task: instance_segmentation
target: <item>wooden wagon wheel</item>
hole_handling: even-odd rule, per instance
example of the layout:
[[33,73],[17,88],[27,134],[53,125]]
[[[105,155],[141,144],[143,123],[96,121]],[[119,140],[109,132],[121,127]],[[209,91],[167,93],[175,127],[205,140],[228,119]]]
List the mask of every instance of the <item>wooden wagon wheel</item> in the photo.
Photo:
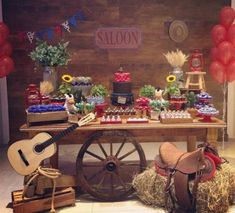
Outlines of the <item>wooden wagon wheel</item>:
[[83,189],[91,195],[100,200],[107,201],[113,201],[122,200],[134,192],[132,185],[133,176],[143,171],[146,167],[146,161],[144,153],[141,146],[136,141],[132,134],[124,130],[111,131],[97,131],[91,135],[81,148],[77,157],[77,173],[79,184]]

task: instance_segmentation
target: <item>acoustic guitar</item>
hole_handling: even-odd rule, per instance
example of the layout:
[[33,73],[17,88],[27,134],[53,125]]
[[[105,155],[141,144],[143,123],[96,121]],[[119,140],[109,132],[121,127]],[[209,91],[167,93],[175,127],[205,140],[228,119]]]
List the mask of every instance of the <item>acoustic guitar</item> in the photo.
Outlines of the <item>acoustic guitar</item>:
[[40,133],[31,139],[17,141],[10,146],[7,153],[9,162],[15,171],[21,175],[28,175],[36,170],[42,161],[50,157],[56,153],[56,146],[55,142],[61,138],[65,136],[77,128],[86,124],[90,122],[95,118],[95,114],[89,112],[89,114],[81,118],[78,122],[73,124],[69,127],[63,131],[59,133],[53,137],[49,134],[45,132]]

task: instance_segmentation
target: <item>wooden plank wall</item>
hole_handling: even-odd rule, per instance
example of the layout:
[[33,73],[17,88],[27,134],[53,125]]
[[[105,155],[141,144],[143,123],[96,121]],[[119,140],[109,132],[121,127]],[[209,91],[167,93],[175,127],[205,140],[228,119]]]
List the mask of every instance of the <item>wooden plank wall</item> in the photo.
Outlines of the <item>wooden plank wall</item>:
[[[72,28],[71,33],[63,32],[63,39],[70,41],[70,49],[72,60],[68,66],[59,69],[59,74],[67,73],[79,76],[91,76],[94,83],[102,83],[112,91],[113,74],[121,64],[131,74],[133,85],[133,92],[137,95],[141,86],[145,84],[150,84],[164,88],[165,84],[165,77],[171,69],[162,54],[172,50],[180,49],[185,53],[189,53],[192,48],[202,48],[205,61],[205,71],[208,72],[209,60],[209,52],[212,45],[210,37],[210,31],[213,26],[218,23],[218,12],[223,6],[232,4],[230,0],[196,0],[125,0],[69,0],[55,0],[51,1],[45,0],[36,0],[38,1],[26,0],[22,1],[16,0],[3,0],[3,12],[4,20],[11,29],[11,40],[14,50],[13,56],[16,66],[15,72],[8,76],[9,111],[10,119],[11,141],[24,137],[18,130],[19,126],[26,121],[25,115],[24,94],[25,89],[29,83],[39,83],[42,78],[42,73],[40,67],[36,67],[28,56],[29,52],[34,47],[27,42],[20,43],[17,38],[17,32],[22,31],[37,31],[58,25],[76,13],[79,9],[83,9],[86,13],[87,17],[86,21],[80,24],[78,29]],[[95,46],[94,41],[94,31],[100,27],[137,27],[141,29],[142,33],[142,46],[137,50],[102,50]],[[183,43],[176,43],[169,38],[168,31],[168,27],[171,22],[176,19],[185,21],[189,29],[189,36]],[[206,84],[208,88],[208,92],[214,96],[214,105],[222,111],[222,91],[218,84],[212,80],[208,73],[206,76]],[[188,64],[186,64],[183,69],[189,71]]]

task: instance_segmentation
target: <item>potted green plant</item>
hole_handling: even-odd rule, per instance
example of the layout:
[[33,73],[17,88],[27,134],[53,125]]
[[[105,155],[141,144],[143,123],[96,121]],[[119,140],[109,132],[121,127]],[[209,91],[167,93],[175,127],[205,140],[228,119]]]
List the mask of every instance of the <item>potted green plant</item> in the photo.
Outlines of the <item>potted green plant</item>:
[[150,108],[151,108],[150,115],[151,119],[155,120],[159,120],[159,116],[161,111],[162,110],[166,109],[169,105],[169,102],[164,100],[165,101],[162,101],[157,99],[155,100],[151,100],[149,104]]
[[37,40],[35,50],[31,51],[29,55],[33,61],[37,62],[39,64],[43,67],[44,67],[43,78],[44,81],[51,81],[54,88],[55,90],[57,87],[57,74],[55,70],[56,67],[61,66],[67,65],[70,60],[70,55],[68,51],[68,48],[69,42],[58,42],[58,43],[54,45],[50,44],[47,43],[47,41]]
[[104,111],[107,106],[107,104],[105,102],[105,98],[108,94],[107,88],[100,84],[98,85],[94,85],[91,89],[91,96],[88,96],[87,98],[87,102],[90,103],[94,103],[95,105],[95,110],[97,114],[97,117],[101,117],[103,115]]
[[107,89],[102,85],[100,84],[98,85],[96,85],[92,86],[91,91],[91,96],[88,96],[87,98],[87,102],[94,102],[96,104],[101,104],[105,102],[105,100],[104,100],[108,93]]
[[59,87],[58,89],[58,93],[60,94],[57,94],[61,97],[62,95],[62,97],[66,94],[70,94],[72,89],[71,85],[66,82],[62,82]]
[[153,99],[155,95],[155,87],[151,85],[144,85],[140,90],[139,95],[142,97],[146,97],[150,99]]
[[191,91],[186,94],[187,104],[187,110],[191,115],[192,118],[196,118],[196,116],[198,112],[196,108],[194,106],[197,101],[197,99],[196,94],[192,91]]

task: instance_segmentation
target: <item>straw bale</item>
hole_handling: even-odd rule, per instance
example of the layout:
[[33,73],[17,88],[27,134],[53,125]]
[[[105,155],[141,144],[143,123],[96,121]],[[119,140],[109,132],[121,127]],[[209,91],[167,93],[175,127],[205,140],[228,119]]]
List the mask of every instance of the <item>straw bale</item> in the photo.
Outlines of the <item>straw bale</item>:
[[[215,176],[212,180],[204,182],[199,183],[197,194],[197,212],[210,213],[215,212],[219,213],[223,213],[227,211],[230,205],[235,202],[235,170],[228,164],[223,164],[222,169],[216,172]],[[146,170],[142,173],[136,176],[133,181],[133,186],[135,189],[139,198],[146,204],[155,207],[165,207],[165,195],[164,190],[166,182],[166,178],[156,173],[153,167]],[[190,189],[192,189],[193,183],[192,181],[190,184]],[[174,197],[174,190],[173,195]]]

